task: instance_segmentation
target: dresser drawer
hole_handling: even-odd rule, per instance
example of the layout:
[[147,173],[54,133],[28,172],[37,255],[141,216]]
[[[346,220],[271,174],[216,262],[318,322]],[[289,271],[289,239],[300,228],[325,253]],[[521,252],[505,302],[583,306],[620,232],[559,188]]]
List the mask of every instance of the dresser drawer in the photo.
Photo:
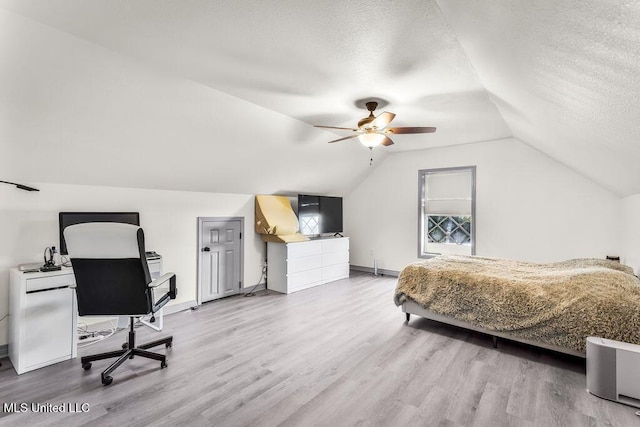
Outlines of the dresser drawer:
[[322,264],[322,256],[318,255],[313,256],[309,256],[300,258],[295,258],[287,260],[287,274],[293,274],[309,270],[321,268]]
[[296,284],[288,288],[288,293],[291,293],[300,291],[317,286],[319,286],[323,284],[323,282],[321,281],[315,281],[317,282],[304,283]]
[[287,276],[287,284],[288,292],[292,292],[298,290],[313,286],[322,282],[322,269],[316,269],[288,275]]
[[287,243],[287,258],[290,259],[298,258],[316,255],[320,255],[322,250],[322,245],[320,241],[309,241],[305,242]]
[[324,283],[349,277],[349,264],[347,263],[345,264],[338,264],[330,266],[324,267],[322,269],[322,280]]
[[349,251],[349,238],[331,238],[329,239],[325,239],[321,240],[322,244],[322,251],[323,253],[343,251]]
[[323,253],[322,258],[322,266],[328,266],[332,265],[339,264],[349,263],[349,251],[341,251],[339,252],[335,252]]

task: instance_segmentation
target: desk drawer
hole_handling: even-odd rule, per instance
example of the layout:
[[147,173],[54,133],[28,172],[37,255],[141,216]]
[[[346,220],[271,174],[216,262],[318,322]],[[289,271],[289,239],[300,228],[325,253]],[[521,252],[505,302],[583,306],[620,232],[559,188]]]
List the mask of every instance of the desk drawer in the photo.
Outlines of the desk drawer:
[[48,289],[53,289],[65,286],[69,286],[75,284],[75,276],[72,274],[67,274],[63,275],[53,276],[48,277],[28,279],[26,281],[26,291],[27,293],[36,291],[40,291]]

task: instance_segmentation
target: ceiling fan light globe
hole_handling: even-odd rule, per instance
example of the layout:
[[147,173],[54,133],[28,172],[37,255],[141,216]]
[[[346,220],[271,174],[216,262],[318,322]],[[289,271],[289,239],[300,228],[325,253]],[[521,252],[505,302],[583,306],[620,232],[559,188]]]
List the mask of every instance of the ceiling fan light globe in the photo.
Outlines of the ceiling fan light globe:
[[383,142],[385,138],[385,134],[371,133],[364,133],[366,134],[359,135],[358,138],[361,144],[368,148],[373,148],[379,146]]

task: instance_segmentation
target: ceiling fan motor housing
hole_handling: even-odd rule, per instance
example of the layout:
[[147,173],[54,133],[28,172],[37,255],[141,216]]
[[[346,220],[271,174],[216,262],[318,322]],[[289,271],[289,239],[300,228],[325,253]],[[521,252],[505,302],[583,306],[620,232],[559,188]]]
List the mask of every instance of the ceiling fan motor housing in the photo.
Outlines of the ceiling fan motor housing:
[[371,101],[366,103],[367,110],[371,113],[370,114],[369,116],[362,119],[358,122],[358,126],[359,128],[363,128],[364,127],[375,119],[375,117],[373,113],[377,107],[378,103],[374,101]]

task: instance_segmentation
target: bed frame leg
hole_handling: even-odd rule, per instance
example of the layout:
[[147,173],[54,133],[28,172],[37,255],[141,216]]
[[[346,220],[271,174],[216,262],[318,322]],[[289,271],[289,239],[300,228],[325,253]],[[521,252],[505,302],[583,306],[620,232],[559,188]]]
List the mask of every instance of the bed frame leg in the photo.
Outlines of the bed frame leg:
[[498,346],[498,337],[496,336],[492,336],[493,344],[493,348],[497,348]]
[[408,313],[404,313],[406,314],[406,321],[409,322],[410,318],[410,313],[406,312]]

